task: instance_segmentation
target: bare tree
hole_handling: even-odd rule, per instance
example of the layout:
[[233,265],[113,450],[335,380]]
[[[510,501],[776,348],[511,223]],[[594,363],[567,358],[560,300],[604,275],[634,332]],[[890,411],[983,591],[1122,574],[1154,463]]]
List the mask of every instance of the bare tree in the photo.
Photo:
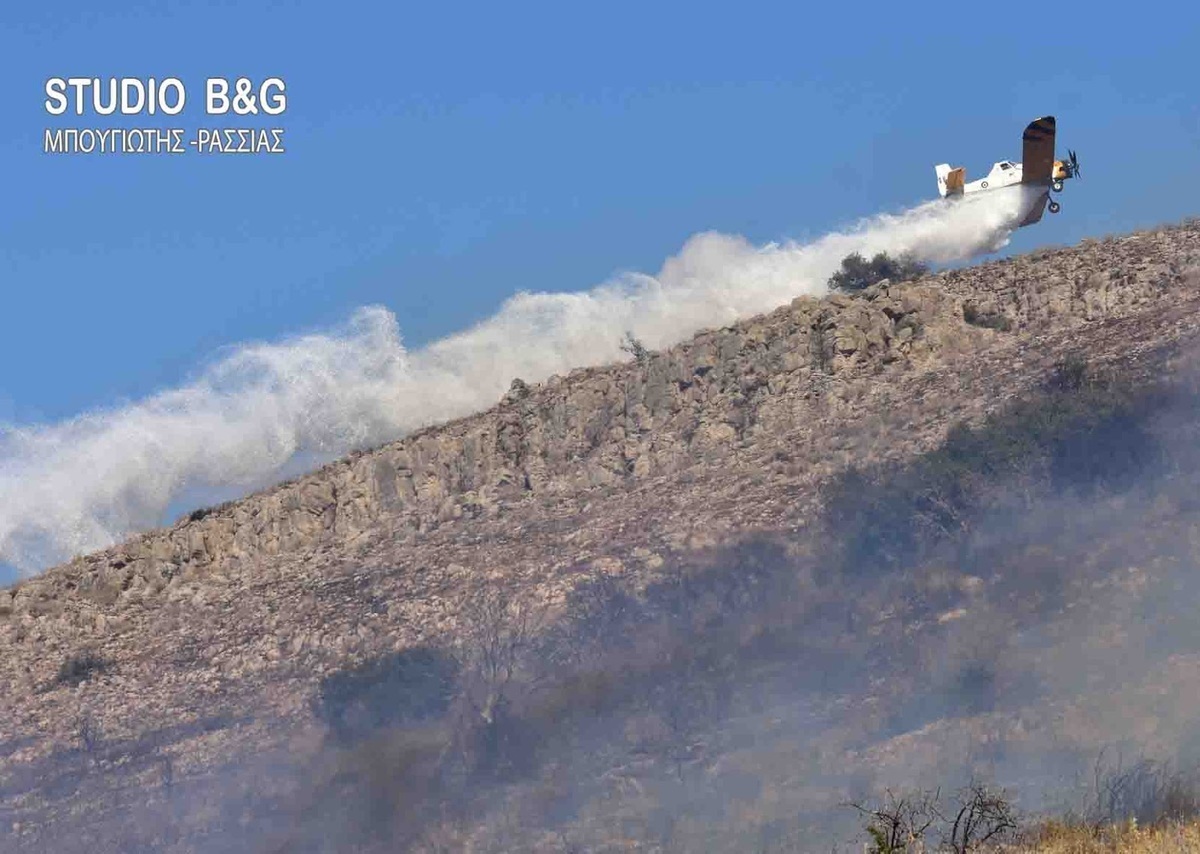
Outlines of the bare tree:
[[898,795],[886,789],[883,803],[872,807],[854,803],[848,804],[867,819],[866,833],[871,837],[873,847],[869,849],[871,854],[911,854],[923,850],[925,833],[940,817],[937,807],[940,792],[917,792],[905,795]]
[[546,620],[545,608],[528,599],[515,597],[502,588],[485,588],[469,594],[462,606],[453,651],[460,670],[459,710],[456,740],[464,756],[475,766],[502,764],[512,753],[508,742],[513,737],[514,705],[528,692],[533,690],[546,674],[540,665],[541,637]]
[[1014,808],[1005,792],[975,781],[963,789],[958,795],[958,808],[944,838],[944,843],[956,854],[968,854],[979,849],[989,842],[997,842],[1016,831],[1018,824]]
[[1200,790],[1195,773],[1184,773],[1167,763],[1143,758],[1127,767],[1119,753],[1113,766],[1106,765],[1103,750],[1095,763],[1093,790],[1094,803],[1089,811],[1089,818],[1096,825],[1112,824],[1132,818],[1143,824],[1151,824],[1165,820],[1177,821],[1189,819],[1200,813]]
[[102,745],[104,738],[102,726],[91,713],[85,711],[76,721],[76,737],[84,754],[90,764],[94,765],[98,764],[98,753]]
[[638,604],[633,595],[611,576],[603,572],[595,572],[592,576],[575,586],[567,596],[565,618],[560,625],[552,628],[552,657],[565,666],[580,666],[612,654],[614,650],[629,649],[633,639],[629,629],[638,616]]
[[171,799],[175,790],[175,766],[173,757],[168,753],[162,753],[159,758],[160,781],[167,799]]

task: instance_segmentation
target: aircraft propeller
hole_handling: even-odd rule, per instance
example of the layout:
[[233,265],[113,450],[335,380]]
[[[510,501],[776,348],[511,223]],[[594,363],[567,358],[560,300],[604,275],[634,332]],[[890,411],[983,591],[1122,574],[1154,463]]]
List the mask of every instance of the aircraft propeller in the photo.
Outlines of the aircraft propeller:
[[1068,150],[1070,174],[1074,177],[1081,177],[1078,161],[1075,150]]

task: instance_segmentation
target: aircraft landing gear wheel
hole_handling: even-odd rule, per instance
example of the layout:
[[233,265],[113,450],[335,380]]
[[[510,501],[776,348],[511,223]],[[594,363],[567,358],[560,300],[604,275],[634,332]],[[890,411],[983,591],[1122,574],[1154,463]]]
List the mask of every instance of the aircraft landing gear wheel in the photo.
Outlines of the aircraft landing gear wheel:
[[1053,182],[1052,189],[1056,192],[1060,192],[1064,189],[1064,185],[1062,181],[1058,180]]
[[1061,209],[1061,205],[1055,201],[1051,201],[1048,206],[1048,209],[1051,214],[1057,214]]

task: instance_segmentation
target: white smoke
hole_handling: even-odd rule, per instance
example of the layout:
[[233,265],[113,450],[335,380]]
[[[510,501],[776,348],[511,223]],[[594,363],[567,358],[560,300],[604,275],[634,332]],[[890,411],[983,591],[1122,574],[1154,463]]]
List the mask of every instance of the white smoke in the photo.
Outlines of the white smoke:
[[0,559],[28,572],[109,545],[134,532],[160,524],[164,513],[181,496],[209,490],[248,489],[269,483],[298,454],[327,459],[353,449],[395,439],[421,426],[476,411],[495,403],[514,377],[537,381],[575,367],[617,360],[622,336],[627,330],[653,349],[669,345],[702,328],[722,325],[777,307],[798,295],[824,293],[826,281],[847,253],[908,252],[928,261],[950,261],[1004,245],[1019,204],[1019,194],[991,194],[956,204],[929,203],[896,215],[881,215],[809,243],[755,246],[740,237],[707,232],[691,238],[657,275],[625,274],[586,292],[519,294],[508,300],[494,316],[472,328],[413,351],[405,350],[395,317],[381,307],[362,308],[344,328],[276,343],[245,345],[216,362],[191,384],[118,408],[85,414],[59,424],[0,428]]

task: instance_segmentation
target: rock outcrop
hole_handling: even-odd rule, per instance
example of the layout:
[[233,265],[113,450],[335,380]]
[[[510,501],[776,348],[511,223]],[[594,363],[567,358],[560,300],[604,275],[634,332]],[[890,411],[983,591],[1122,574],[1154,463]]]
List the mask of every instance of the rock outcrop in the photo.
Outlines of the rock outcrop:
[[[582,569],[616,576],[635,586],[670,567],[671,556],[721,544],[750,531],[797,531],[813,519],[817,485],[849,464],[908,458],[939,443],[956,421],[975,421],[1041,382],[1064,356],[1082,348],[1094,363],[1115,362],[1154,374],[1195,342],[1200,325],[1200,221],[1097,241],[821,299],[803,297],[770,313],[621,364],[582,369],[531,386],[517,380],[495,408],[342,460],[245,499],[194,513],[177,524],[74,561],[0,592],[0,782],[15,800],[12,815],[33,814],[53,800],[36,781],[40,765],[78,741],[80,719],[97,720],[109,738],[136,745],[147,739],[196,774],[246,752],[302,749],[316,681],[339,668],[452,632],[461,595],[479,584],[524,585],[550,601],[575,584]],[[60,666],[84,650],[104,664],[88,680],[59,679]]]
[[[518,379],[499,406],[487,412],[418,433],[374,451],[354,455],[311,474],[240,501],[194,513],[170,529],[153,532],[50,574],[66,573],[85,591],[93,581],[127,590],[274,555],[294,553],[356,541],[387,520],[389,529],[411,539],[455,521],[494,517],[516,503],[543,496],[572,495],[603,487],[625,487],[650,477],[674,475],[700,463],[711,464],[800,418],[813,398],[841,399],[863,374],[931,369],[993,346],[1003,334],[1021,340],[1044,331],[1134,315],[1145,307],[1191,297],[1200,263],[1200,237],[1191,226],[1084,244],[937,275],[913,284],[876,286],[857,296],[835,295],[825,300],[803,297],[772,313],[725,329],[709,331],[639,362],[577,370],[532,387]],[[963,318],[988,318],[988,323],[973,325]]]

